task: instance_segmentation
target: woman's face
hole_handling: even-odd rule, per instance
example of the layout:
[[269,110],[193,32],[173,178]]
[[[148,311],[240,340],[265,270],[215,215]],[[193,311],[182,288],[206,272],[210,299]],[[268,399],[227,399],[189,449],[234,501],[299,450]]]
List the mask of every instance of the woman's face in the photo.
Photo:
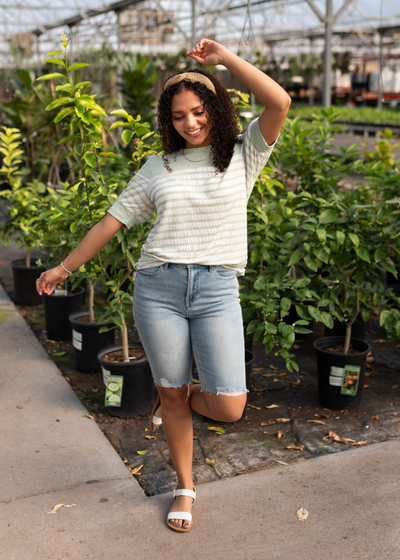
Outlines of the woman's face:
[[191,90],[186,90],[174,95],[171,102],[171,116],[173,125],[176,130],[185,140],[187,149],[204,147],[211,145],[210,132],[210,126],[207,120],[205,109],[200,98]]

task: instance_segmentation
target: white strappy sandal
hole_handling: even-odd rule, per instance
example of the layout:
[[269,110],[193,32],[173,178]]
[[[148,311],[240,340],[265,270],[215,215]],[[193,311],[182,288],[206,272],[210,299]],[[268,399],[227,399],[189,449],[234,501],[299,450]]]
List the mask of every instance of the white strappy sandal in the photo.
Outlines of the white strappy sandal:
[[158,395],[152,410],[150,414],[150,428],[151,430],[153,424],[157,426],[158,427],[163,424],[162,423],[162,418],[158,417],[154,414],[159,407],[161,403],[160,395],[158,393]]
[[[173,530],[179,532],[186,532],[190,530],[193,526],[192,516],[190,512],[174,511],[168,513],[167,518],[167,525]],[[193,501],[192,503],[194,504],[196,497],[196,489],[194,485],[194,490],[182,489],[174,489],[173,494],[174,501],[178,496],[184,495],[192,497]],[[177,527],[169,523],[170,519],[186,520],[190,522],[189,528]]]

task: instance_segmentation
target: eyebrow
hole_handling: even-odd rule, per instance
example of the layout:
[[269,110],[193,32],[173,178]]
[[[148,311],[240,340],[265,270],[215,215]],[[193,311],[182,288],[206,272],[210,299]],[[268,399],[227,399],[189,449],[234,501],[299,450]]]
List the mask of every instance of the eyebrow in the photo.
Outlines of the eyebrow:
[[[190,109],[190,111],[194,111],[204,106],[202,105],[200,105],[194,108]],[[172,113],[183,113],[183,111],[172,111]]]

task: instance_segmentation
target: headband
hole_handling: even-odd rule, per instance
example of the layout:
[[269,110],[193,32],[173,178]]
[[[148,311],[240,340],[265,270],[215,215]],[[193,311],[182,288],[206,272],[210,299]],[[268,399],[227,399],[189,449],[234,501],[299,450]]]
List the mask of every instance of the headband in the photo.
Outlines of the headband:
[[207,77],[200,73],[194,72],[183,72],[185,73],[178,74],[168,79],[164,86],[164,91],[169,87],[182,81],[182,80],[189,81],[193,83],[197,82],[203,84],[215,94],[216,94],[216,90],[214,85],[211,80]]

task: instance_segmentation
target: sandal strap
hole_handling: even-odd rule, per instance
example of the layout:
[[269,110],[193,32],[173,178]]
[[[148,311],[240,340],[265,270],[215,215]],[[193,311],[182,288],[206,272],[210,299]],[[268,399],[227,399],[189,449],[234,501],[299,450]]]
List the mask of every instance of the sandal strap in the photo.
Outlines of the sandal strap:
[[174,499],[179,496],[188,496],[192,498],[194,504],[196,497],[196,489],[194,485],[194,491],[187,489],[174,489],[173,493],[173,497]]
[[156,417],[158,416],[153,415],[152,419],[152,423],[155,425],[162,425],[162,418]]
[[191,513],[187,512],[177,512],[173,511],[175,512],[169,512],[167,516],[167,520],[172,519],[176,519],[187,520],[190,522],[192,521],[192,517]]

